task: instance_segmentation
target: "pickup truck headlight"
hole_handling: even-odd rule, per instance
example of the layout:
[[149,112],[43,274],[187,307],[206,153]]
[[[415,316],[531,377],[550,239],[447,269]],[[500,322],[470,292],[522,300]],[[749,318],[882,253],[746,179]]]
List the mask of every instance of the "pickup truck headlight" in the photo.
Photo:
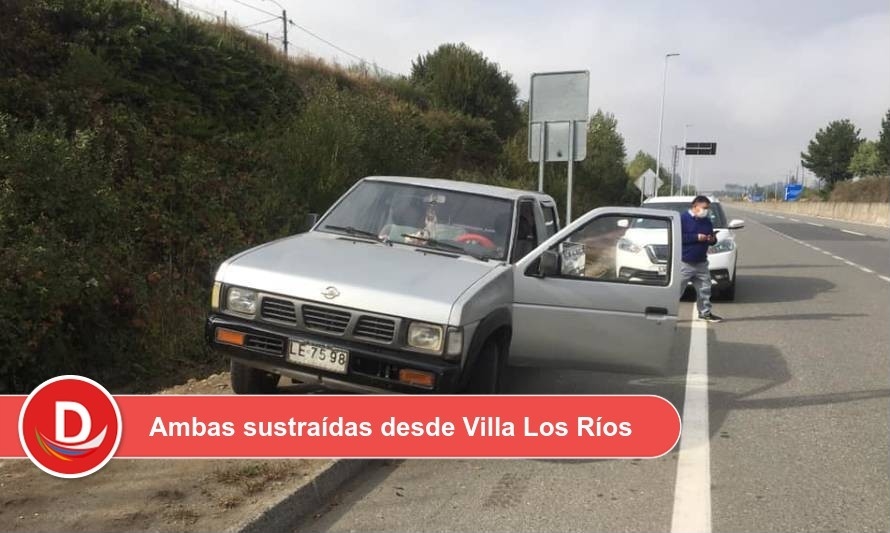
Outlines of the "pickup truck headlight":
[[734,240],[725,240],[719,242],[714,245],[709,247],[708,253],[712,254],[729,252],[734,249]]
[[443,330],[442,326],[418,322],[413,322],[409,324],[407,339],[407,344],[411,347],[426,351],[435,352],[441,352],[443,341]]
[[630,240],[626,238],[621,238],[618,242],[618,248],[619,250],[635,254],[641,252],[642,248]]
[[257,294],[255,291],[238,287],[230,287],[227,292],[226,305],[226,309],[239,313],[247,315],[255,315],[257,307]]

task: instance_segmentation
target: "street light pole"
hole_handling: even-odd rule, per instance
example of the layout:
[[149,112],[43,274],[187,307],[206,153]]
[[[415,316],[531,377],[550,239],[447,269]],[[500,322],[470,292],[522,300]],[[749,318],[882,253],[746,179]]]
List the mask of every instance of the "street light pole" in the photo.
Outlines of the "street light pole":
[[[658,177],[660,173],[660,161],[662,146],[663,127],[665,106],[666,87],[668,60],[671,57],[679,56],[679,53],[669,53],[665,55],[664,61],[663,82],[663,87],[661,103],[657,152],[656,157],[656,167],[655,171],[656,177],[656,184],[658,183]],[[658,197],[658,187],[656,185],[655,192],[655,196]]]
[[680,183],[680,193],[682,196],[683,184],[685,180],[688,185],[688,168],[690,160],[689,161],[688,157],[685,152],[685,148],[688,142],[688,129],[695,124],[684,124],[684,155]]

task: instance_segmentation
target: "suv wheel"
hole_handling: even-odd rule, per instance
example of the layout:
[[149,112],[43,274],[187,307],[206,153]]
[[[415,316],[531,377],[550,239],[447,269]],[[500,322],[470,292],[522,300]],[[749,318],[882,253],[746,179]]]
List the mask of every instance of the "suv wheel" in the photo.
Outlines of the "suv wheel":
[[504,359],[499,346],[496,340],[490,339],[485,342],[478,355],[466,388],[465,392],[469,394],[497,394],[499,391]]
[[279,379],[278,375],[267,372],[251,367],[239,362],[232,360],[230,364],[230,370],[231,384],[233,391],[237,394],[271,394],[276,392]]

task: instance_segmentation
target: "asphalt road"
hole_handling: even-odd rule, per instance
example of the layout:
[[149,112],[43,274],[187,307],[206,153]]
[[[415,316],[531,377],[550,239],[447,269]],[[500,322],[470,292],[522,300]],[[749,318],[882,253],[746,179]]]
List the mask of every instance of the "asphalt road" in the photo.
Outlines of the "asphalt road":
[[[736,302],[715,303],[715,311],[727,318],[722,324],[690,323],[691,303],[683,303],[680,327],[673,350],[673,371],[666,377],[652,378],[554,370],[510,369],[509,393],[642,393],[663,395],[680,409],[687,430],[700,409],[701,443],[686,433],[675,451],[653,461],[383,461],[346,486],[319,513],[302,524],[298,531],[661,531],[672,530],[755,531],[885,531],[890,529],[890,466],[888,458],[890,375],[888,325],[890,306],[890,250],[885,229],[797,217],[793,220],[729,207],[730,218],[746,218],[748,226],[739,233],[739,282]],[[687,376],[687,363],[700,356],[707,365],[707,376]],[[688,385],[706,390],[683,410]],[[701,342],[690,352],[690,331],[698,330]]]

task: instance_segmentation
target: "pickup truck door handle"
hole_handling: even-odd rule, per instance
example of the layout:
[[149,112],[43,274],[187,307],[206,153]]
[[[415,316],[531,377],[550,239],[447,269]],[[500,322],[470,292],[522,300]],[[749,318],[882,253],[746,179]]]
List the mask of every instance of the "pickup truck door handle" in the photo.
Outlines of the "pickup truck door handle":
[[647,318],[651,318],[660,319],[665,317],[668,313],[667,308],[657,307],[645,307],[645,314]]

